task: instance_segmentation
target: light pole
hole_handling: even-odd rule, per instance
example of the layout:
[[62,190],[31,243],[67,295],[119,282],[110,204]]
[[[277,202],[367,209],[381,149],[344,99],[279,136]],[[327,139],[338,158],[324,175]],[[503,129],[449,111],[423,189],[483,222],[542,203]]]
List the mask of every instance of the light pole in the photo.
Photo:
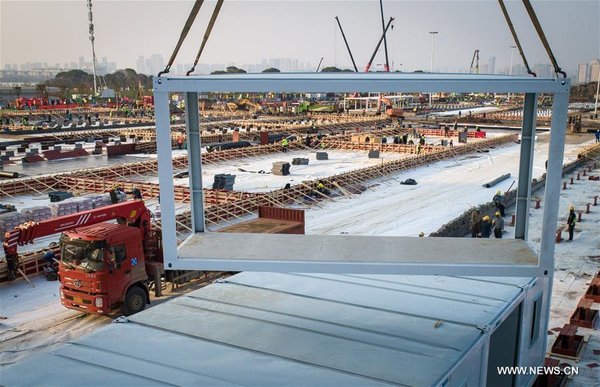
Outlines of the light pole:
[[597,118],[598,104],[600,89],[600,68],[598,68],[597,90],[596,93],[595,99],[594,114],[594,118]]
[[[514,50],[517,47],[513,45],[510,45],[511,52],[510,61],[509,72],[509,76],[512,75],[513,64]],[[507,101],[509,102],[511,97],[511,93],[508,93],[508,96]]]
[[[430,72],[433,73],[434,59],[435,41],[435,37],[438,33],[438,31],[430,31],[429,34],[431,35],[432,39],[431,59],[431,61]],[[432,103],[432,93],[430,93],[429,96],[429,106],[431,109]]]
[[510,64],[509,71],[509,75],[512,75],[513,61],[514,53],[514,49],[517,47],[513,45],[512,45],[508,47],[512,48],[511,49]]

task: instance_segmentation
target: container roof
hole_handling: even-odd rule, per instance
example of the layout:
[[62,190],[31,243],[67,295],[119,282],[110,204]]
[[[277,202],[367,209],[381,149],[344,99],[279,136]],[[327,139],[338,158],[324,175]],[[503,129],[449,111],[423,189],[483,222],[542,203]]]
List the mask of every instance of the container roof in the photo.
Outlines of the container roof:
[[1,383],[8,385],[81,385],[81,379],[88,385],[151,385],[155,384],[272,386],[289,385],[430,385],[438,383],[482,336],[482,326],[493,324],[505,308],[514,302],[531,278],[476,278],[432,276],[346,275],[245,272],[157,306],[131,317],[128,323],[111,325],[59,348],[2,369]]

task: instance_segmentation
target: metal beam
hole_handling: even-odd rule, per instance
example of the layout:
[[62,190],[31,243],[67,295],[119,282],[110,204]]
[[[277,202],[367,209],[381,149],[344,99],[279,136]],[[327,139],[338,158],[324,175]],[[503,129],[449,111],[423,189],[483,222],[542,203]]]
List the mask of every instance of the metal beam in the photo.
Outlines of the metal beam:
[[157,137],[158,173],[160,185],[161,221],[163,239],[162,243],[165,260],[176,259],[177,255],[176,222],[175,224],[175,206],[174,189],[170,124],[169,93],[155,90],[154,92],[156,125]]
[[188,159],[189,179],[189,184],[191,195],[192,217],[192,227],[195,232],[203,232],[205,228],[202,179],[201,152],[201,138],[199,120],[198,94],[194,92],[188,92],[185,96],[185,106]]
[[528,230],[529,208],[531,193],[531,184],[533,163],[535,140],[535,132],[537,112],[537,94],[528,93],[525,96],[523,111],[523,124],[521,134],[520,158],[517,190],[516,209],[515,232],[515,238],[520,239],[527,240]]
[[[547,332],[549,326],[554,270],[555,235],[557,226],[560,191],[564,153],[564,140],[566,132],[568,113],[569,92],[554,94],[549,148],[548,153],[549,155],[545,189],[543,221],[540,248],[540,267],[543,271],[543,303],[541,313],[541,332]],[[546,342],[544,342],[544,354],[546,351]],[[569,85],[568,80],[561,80]]]
[[386,93],[415,92],[453,92],[457,93],[472,92],[531,93],[552,93],[569,92],[564,79],[540,79],[529,77],[515,77],[499,75],[462,74],[398,73],[304,73],[283,74],[270,73],[266,74],[231,74],[223,76],[215,75],[191,77],[168,77],[158,78],[154,83],[156,91],[187,92],[237,92],[241,91],[264,92],[371,92],[375,90]]

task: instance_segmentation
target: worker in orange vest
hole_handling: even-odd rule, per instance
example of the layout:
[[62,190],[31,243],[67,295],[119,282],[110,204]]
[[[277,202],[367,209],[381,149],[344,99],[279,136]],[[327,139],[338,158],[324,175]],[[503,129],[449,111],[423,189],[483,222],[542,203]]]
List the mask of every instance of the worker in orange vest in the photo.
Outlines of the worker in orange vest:
[[177,138],[177,145],[179,150],[181,150],[183,148],[184,140],[185,139],[183,134],[180,134]]

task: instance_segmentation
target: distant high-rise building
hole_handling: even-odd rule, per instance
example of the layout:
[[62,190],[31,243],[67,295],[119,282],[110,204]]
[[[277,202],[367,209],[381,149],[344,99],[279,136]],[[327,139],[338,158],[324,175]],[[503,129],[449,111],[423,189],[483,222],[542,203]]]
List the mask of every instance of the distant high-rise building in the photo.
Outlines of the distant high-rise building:
[[549,64],[538,64],[534,65],[532,70],[536,73],[537,77],[544,78],[552,78],[553,76],[553,67]]
[[594,59],[590,62],[589,77],[589,82],[596,82],[599,80],[600,72],[600,60],[598,59]]
[[489,58],[488,65],[488,69],[487,69],[489,74],[495,74],[496,72],[496,58],[497,57],[493,56]]
[[159,72],[163,70],[165,67],[164,61],[164,57],[162,55],[158,54],[154,54],[150,57],[151,69],[153,71],[149,71],[149,75],[155,75]]
[[136,63],[136,70],[138,74],[146,74],[145,61],[143,56],[138,56]]
[[587,83],[589,80],[589,67],[588,63],[581,63],[578,65],[577,82],[578,83]]

